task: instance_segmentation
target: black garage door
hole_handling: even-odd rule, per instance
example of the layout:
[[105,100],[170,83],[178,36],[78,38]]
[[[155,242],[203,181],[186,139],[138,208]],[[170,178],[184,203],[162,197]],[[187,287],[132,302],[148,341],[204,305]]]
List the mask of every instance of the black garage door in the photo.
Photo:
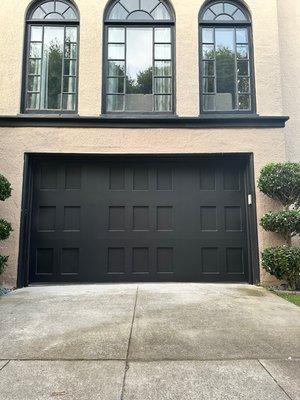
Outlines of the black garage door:
[[224,159],[179,159],[137,157],[119,158],[88,158],[55,157],[36,160],[34,165],[30,249],[30,282],[64,282],[149,281],[244,281],[248,279],[248,267],[244,172],[244,161]]

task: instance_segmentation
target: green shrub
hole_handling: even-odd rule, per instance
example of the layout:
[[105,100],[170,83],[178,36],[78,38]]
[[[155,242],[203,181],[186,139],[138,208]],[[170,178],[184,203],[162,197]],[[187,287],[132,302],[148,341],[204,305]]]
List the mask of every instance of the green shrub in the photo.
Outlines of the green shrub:
[[4,270],[7,264],[7,262],[9,257],[7,256],[2,256],[0,253],[0,274],[3,273]]
[[12,227],[10,223],[2,219],[0,219],[0,240],[2,241],[8,239],[9,236],[12,231]]
[[277,247],[269,248],[263,251],[262,256],[262,264],[266,271],[273,275],[279,279],[285,279],[288,283],[291,289],[295,289],[296,284],[300,277],[300,248],[295,247],[283,246]]
[[264,215],[261,220],[261,225],[265,230],[277,233],[282,235],[288,242],[291,237],[295,236],[300,233],[300,210],[287,210],[289,211],[270,212]]
[[270,198],[280,201],[285,206],[293,205],[300,206],[300,163],[270,163],[262,169],[258,184],[259,189]]
[[9,182],[4,176],[0,174],[0,200],[3,201],[10,197],[11,195],[11,190],[12,192],[11,186]]

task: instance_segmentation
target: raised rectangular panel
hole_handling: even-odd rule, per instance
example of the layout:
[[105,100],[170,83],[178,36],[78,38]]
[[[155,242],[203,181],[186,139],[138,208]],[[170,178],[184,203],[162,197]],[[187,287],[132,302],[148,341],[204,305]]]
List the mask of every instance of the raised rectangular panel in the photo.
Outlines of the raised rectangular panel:
[[137,247],[132,249],[132,272],[135,273],[148,273],[149,271],[149,249],[145,247]]
[[157,248],[157,272],[160,273],[173,273],[173,248],[169,247],[159,247],[161,248]]
[[225,230],[228,231],[242,231],[242,225],[241,208],[238,206],[227,206],[229,207],[225,207]]
[[204,231],[216,231],[217,229],[217,208],[212,206],[202,206],[204,207],[200,207],[200,216],[201,230]]
[[78,274],[79,270],[79,249],[77,248],[64,248],[62,249],[61,258],[61,274]]
[[81,189],[81,167],[77,166],[67,166],[65,170],[65,188],[69,190],[76,190]]
[[205,274],[220,274],[219,267],[218,252],[218,248],[214,247],[210,248],[202,248],[201,252],[202,268],[202,272]]
[[145,231],[149,230],[149,207],[145,206],[134,206],[133,209],[133,230],[141,231]]
[[223,171],[224,185],[224,190],[235,191],[239,191],[240,189],[240,173],[238,168],[234,169],[235,168],[229,168],[231,169],[226,169]]
[[124,273],[125,271],[125,249],[120,247],[118,248],[110,247],[112,248],[108,248],[108,264],[107,268],[109,274],[113,274]]
[[64,208],[64,231],[80,231],[81,210],[81,207],[77,206],[67,206],[65,207]]
[[149,188],[149,184],[148,169],[144,168],[135,168],[133,171],[133,190],[148,190]]
[[200,186],[200,190],[214,191],[216,190],[216,186],[215,169],[212,167],[202,167],[199,172]]
[[125,173],[124,168],[120,167],[112,167],[110,168],[109,179],[109,186],[110,190],[124,190],[125,188]]
[[157,171],[157,190],[172,190],[173,188],[173,173],[171,168],[166,168],[162,167],[164,168],[159,168]]
[[244,264],[243,249],[241,248],[227,248],[226,251],[226,260],[227,272],[233,274],[244,274]]
[[40,185],[40,189],[45,190],[53,190],[57,189],[57,168],[54,166],[46,166],[46,165],[41,167]]
[[41,206],[40,208],[39,206],[38,217],[38,231],[55,231],[56,208],[57,207],[51,206]]
[[173,207],[171,206],[158,206],[157,209],[157,230],[162,231],[169,231],[173,230]]
[[123,206],[110,206],[109,209],[109,230],[114,231],[124,231],[125,229],[125,207]]
[[37,275],[42,274],[46,274],[48,275],[53,273],[54,249],[50,248],[38,248],[36,251],[36,273]]

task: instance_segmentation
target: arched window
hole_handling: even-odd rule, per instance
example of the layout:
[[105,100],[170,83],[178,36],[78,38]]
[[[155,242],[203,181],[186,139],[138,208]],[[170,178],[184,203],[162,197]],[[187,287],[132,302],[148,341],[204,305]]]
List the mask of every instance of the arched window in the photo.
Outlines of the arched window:
[[253,58],[251,38],[251,19],[249,13],[240,1],[212,1],[205,4],[200,13],[199,19],[200,29],[200,48],[201,112],[218,112],[220,113],[233,112],[247,113],[255,111],[253,67]]
[[24,85],[24,104],[23,108],[25,112],[74,113],[77,108],[78,44],[78,34],[79,18],[77,10],[71,1],[59,0],[35,2],[30,8],[27,14],[27,26],[26,39],[27,43],[26,62],[26,75]]
[[173,46],[174,40],[174,14],[170,6],[166,1],[152,0],[120,0],[111,2],[107,7],[104,20],[105,28],[104,84],[105,88],[103,98],[104,112],[163,113],[170,113],[174,111],[173,101],[174,85],[173,77],[174,71],[173,61],[174,57],[174,50]]

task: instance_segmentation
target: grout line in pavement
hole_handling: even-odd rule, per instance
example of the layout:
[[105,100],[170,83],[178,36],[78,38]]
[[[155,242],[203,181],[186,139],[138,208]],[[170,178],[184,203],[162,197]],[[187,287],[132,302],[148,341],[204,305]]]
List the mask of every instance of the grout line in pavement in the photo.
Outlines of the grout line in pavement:
[[279,383],[275,378],[270,372],[264,364],[258,359],[257,361],[274,381],[279,388],[283,391],[288,398],[288,399],[293,400],[292,398],[286,391]]
[[125,363],[124,373],[122,386],[120,400],[123,400],[124,398],[125,391],[125,387],[127,372],[129,368],[129,361],[128,363],[130,348],[132,335],[134,322],[135,318],[137,302],[139,286],[137,286],[135,300],[131,325],[129,337]]
[[6,360],[8,361],[0,368],[0,372],[1,371],[9,364],[10,360]]

